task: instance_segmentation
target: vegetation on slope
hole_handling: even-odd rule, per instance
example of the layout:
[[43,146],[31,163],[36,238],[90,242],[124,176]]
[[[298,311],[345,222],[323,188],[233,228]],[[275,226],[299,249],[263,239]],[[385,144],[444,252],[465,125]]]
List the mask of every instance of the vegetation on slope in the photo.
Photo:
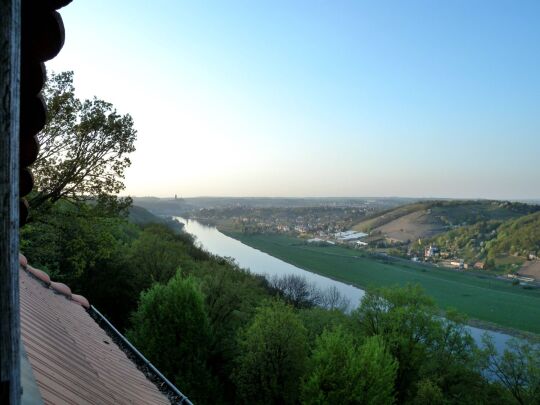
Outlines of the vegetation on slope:
[[420,248],[424,245],[432,243],[456,257],[460,257],[467,262],[485,261],[489,269],[503,271],[516,270],[530,255],[537,256],[540,252],[540,211],[535,213],[504,221],[487,221],[457,228],[436,237],[430,240],[426,240]]
[[[463,201],[443,201],[429,201],[410,204],[376,214],[359,223],[352,229],[376,233],[380,231],[385,234],[385,226],[391,228],[391,223],[405,217],[409,216],[411,220],[398,226],[398,228],[409,228],[412,232],[417,228],[425,228],[425,224],[431,224],[433,229],[438,233],[455,227],[475,224],[481,222],[496,220],[502,221],[526,215],[540,210],[540,206],[500,201],[469,200]],[[410,216],[414,213],[423,213],[423,216]],[[427,228],[428,235],[432,228]]]
[[[435,304],[414,286],[369,291],[359,308],[352,315],[333,309],[316,308],[312,298],[291,292],[239,268],[230,260],[214,256],[200,249],[189,235],[175,231],[163,224],[150,224],[145,213],[142,226],[128,222],[126,208],[130,201],[119,201],[108,194],[123,188],[122,174],[129,161],[117,155],[118,169],[95,168],[75,180],[75,185],[86,184],[81,190],[54,188],[54,193],[42,194],[40,206],[46,206],[21,233],[21,249],[31,262],[85,295],[119,327],[126,330],[141,351],[196,403],[257,403],[307,404],[326,403],[335,397],[340,403],[363,404],[414,403],[477,404],[536,403],[540,389],[540,351],[535,347],[517,344],[501,358],[495,355],[491,346],[479,351],[457,317],[441,319]],[[114,139],[113,128],[98,126],[101,135],[112,142],[113,158],[105,162],[115,162],[114,151],[126,140],[124,152],[131,152],[133,136],[130,116],[118,117],[107,103],[94,100],[83,105],[106,113],[97,116],[94,124],[107,122],[127,125],[127,139]],[[70,74],[59,76],[59,89],[67,90],[67,95],[57,94],[60,108],[64,96],[79,106],[73,96]],[[66,127],[50,133],[52,145],[64,135],[73,134],[78,121],[68,118]],[[88,167],[89,157],[77,162],[67,159],[57,168],[68,168],[67,174]],[[37,196],[47,189],[46,175],[42,177]],[[100,185],[92,181],[104,173],[109,174]],[[93,137],[84,131],[84,142],[92,142]],[[495,380],[485,379],[486,370],[496,376]],[[80,203],[89,199],[93,204]]]
[[430,245],[439,247],[442,258],[462,260],[472,267],[476,262],[481,262],[484,269],[506,272],[518,270],[531,253],[535,257],[540,249],[538,230],[540,211],[540,206],[521,203],[498,201],[427,201],[400,207],[372,217],[356,225],[354,229],[370,231],[369,243],[376,248],[385,248],[392,247],[391,254],[404,257],[412,256],[423,257],[425,248]]
[[[436,400],[452,403],[498,404],[518,402],[515,392],[529,404],[538,384],[538,352],[534,347],[518,348],[501,360],[488,351],[479,350],[465,331],[459,318],[441,319],[434,303],[417,288],[407,287],[370,291],[358,310],[349,315],[339,310],[315,307],[316,300],[300,293],[306,286],[289,282],[287,287],[277,282],[272,283],[241,269],[229,260],[213,256],[197,247],[189,235],[175,232],[162,224],[151,224],[141,227],[129,223],[125,217],[96,205],[75,206],[57,203],[49,213],[25,228],[22,237],[23,251],[32,263],[54,274],[55,279],[67,282],[76,291],[82,293],[120,328],[129,330],[128,335],[142,352],[169,378],[197,403],[251,403],[317,404],[339,398],[341,403],[432,403]],[[485,380],[483,372],[488,366],[503,373],[494,381]],[[524,365],[516,356],[521,350],[529,353]],[[512,379],[516,371],[528,377],[527,381]]]
[[176,232],[181,232],[183,228],[183,224],[177,221],[173,218],[169,216],[157,216],[153,214],[145,208],[134,205],[129,207],[128,220],[133,223],[140,226],[145,226],[151,224],[156,224],[160,223],[166,225]]
[[473,262],[486,259],[487,253],[487,243],[496,238],[498,229],[502,222],[500,221],[488,221],[477,223],[473,225],[459,227],[444,233],[432,239],[428,239],[417,245],[413,245],[413,250],[418,249],[419,253],[426,245],[433,244],[440,248],[442,251],[447,252],[454,257],[459,257],[465,260],[465,262]]
[[487,243],[486,249],[488,252],[488,258],[495,258],[501,255],[511,255],[526,256],[531,253],[537,255],[540,251],[540,212],[538,212],[513,220],[504,222],[497,230],[497,235],[495,239]]

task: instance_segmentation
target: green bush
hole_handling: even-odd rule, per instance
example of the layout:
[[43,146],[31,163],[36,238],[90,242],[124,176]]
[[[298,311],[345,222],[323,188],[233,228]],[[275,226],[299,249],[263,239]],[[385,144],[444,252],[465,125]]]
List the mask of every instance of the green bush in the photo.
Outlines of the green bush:
[[317,340],[310,362],[310,371],[303,385],[302,400],[303,404],[376,404],[385,405],[394,403],[394,383],[398,364],[386,349],[383,340],[377,336],[367,338],[361,346],[356,345],[352,334],[345,332],[339,327],[331,331],[325,331]]
[[178,272],[166,285],[156,284],[149,290],[141,295],[139,307],[132,317],[133,328],[127,333],[128,337],[165,375],[169,377],[190,397],[204,402],[210,392],[213,385],[211,377],[207,369],[207,360],[210,337],[210,329],[209,322],[205,309],[204,296],[200,289],[199,283],[192,277],[183,277]]
[[259,309],[252,322],[239,336],[239,354],[235,376],[240,401],[247,404],[294,404],[298,400],[300,380],[304,373],[307,359],[306,330],[292,308],[281,302],[275,301],[270,304]]

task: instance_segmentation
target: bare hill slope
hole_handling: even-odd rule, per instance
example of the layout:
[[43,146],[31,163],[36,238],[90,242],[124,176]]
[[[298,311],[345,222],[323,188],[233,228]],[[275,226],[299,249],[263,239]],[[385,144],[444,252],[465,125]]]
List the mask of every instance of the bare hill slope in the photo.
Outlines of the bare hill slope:
[[491,201],[485,200],[475,201],[471,200],[463,201],[428,201],[406,205],[382,212],[367,218],[353,227],[354,230],[368,232],[372,235],[380,235],[390,239],[406,242],[426,238],[431,238],[448,230],[461,226],[474,224],[481,221],[496,220],[506,220],[520,217],[536,211],[538,207],[520,203],[514,203],[503,201]]

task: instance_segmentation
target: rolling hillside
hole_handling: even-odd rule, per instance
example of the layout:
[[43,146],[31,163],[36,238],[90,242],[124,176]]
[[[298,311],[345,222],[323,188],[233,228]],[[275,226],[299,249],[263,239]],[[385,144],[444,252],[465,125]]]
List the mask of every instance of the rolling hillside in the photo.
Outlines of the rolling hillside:
[[149,197],[133,197],[133,203],[147,210],[156,215],[179,216],[196,209],[196,207],[186,202],[186,200],[181,198],[178,199]]
[[155,215],[146,209],[142,207],[136,205],[132,205],[129,209],[128,220],[133,223],[137,225],[143,226],[153,224],[161,224],[165,225],[177,233],[183,231],[183,226],[180,222],[176,221],[170,217],[164,217]]
[[529,254],[540,255],[540,212],[536,212],[513,220],[505,221],[497,230],[497,236],[491,243],[487,244],[486,248],[491,256],[495,257],[501,255],[509,255],[528,256]]
[[353,230],[365,232],[369,232],[374,230],[381,226],[382,226],[411,213],[423,211],[427,209],[428,203],[414,203],[383,211],[367,217],[361,222],[354,226]]
[[377,235],[397,241],[405,242],[434,237],[457,227],[467,226],[487,221],[502,221],[515,219],[540,210],[539,206],[517,203],[481,200],[482,201],[430,201],[411,204],[392,209],[372,216],[357,224],[353,229],[360,231],[368,232],[372,235]]
[[536,256],[540,255],[540,211],[530,214],[504,220],[497,220],[481,221],[475,224],[456,228],[438,235],[434,238],[425,240],[423,244],[433,244],[437,246],[443,251],[448,252],[452,257],[456,257],[470,263],[478,261],[485,261],[489,269],[496,270],[503,272],[516,271],[524,264],[523,274],[540,279],[540,273],[534,269],[540,266],[536,263],[526,263],[529,255]]

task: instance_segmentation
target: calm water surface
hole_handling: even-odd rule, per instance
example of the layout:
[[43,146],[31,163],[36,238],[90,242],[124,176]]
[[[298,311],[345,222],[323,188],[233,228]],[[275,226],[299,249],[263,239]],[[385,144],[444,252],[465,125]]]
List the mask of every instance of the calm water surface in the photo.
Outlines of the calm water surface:
[[[244,244],[220,232],[214,227],[203,225],[197,221],[176,217],[176,219],[185,225],[185,230],[196,237],[199,244],[208,251],[219,256],[234,258],[240,267],[250,269],[251,272],[268,276],[291,274],[303,276],[323,290],[331,286],[336,286],[342,294],[349,298],[353,308],[357,306],[364,295],[364,291],[354,286],[330,279],[326,277],[304,270]],[[485,330],[473,327],[468,327],[472,336],[479,343],[483,333],[487,332],[492,337],[497,349],[502,350],[511,336],[502,333]]]

